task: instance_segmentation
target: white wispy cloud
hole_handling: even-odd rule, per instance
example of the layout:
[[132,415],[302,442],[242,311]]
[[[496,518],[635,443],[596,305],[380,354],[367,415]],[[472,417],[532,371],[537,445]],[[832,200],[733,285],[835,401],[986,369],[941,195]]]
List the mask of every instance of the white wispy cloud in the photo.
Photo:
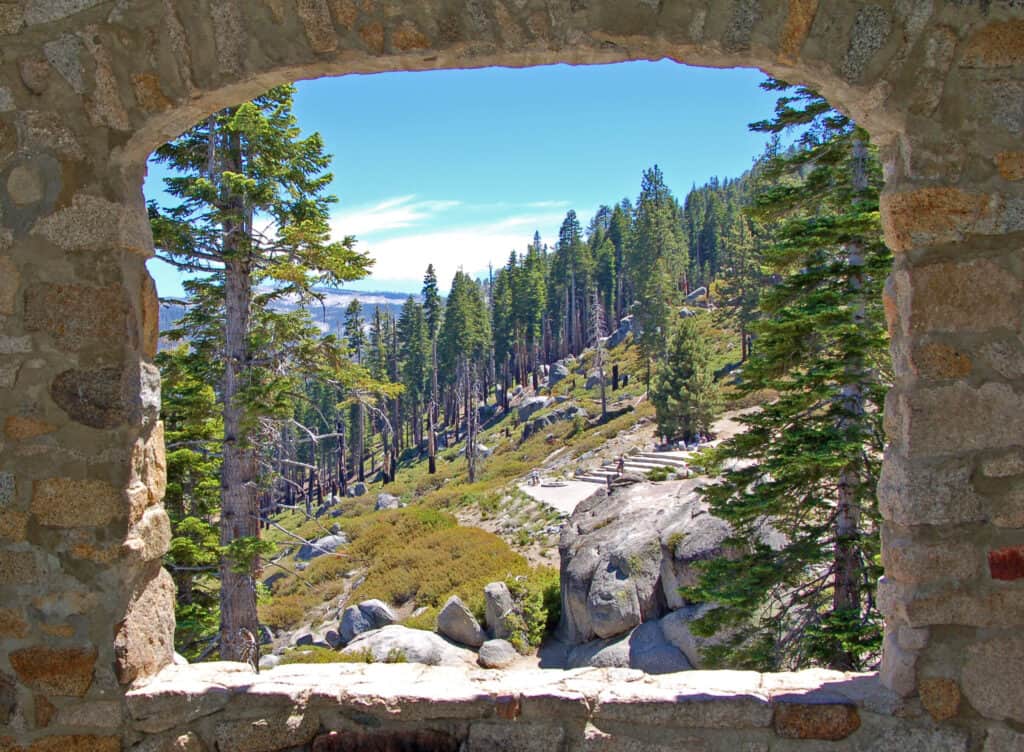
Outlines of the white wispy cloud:
[[[547,243],[553,243],[569,202],[563,201],[541,201],[525,203],[475,204],[456,201],[423,200],[413,196],[401,196],[340,213],[331,219],[331,226],[336,238],[346,234],[356,234],[359,249],[369,253],[375,260],[371,278],[385,285],[420,280],[428,264],[433,264],[442,287],[446,289],[458,268],[473,276],[485,273],[490,263],[495,269],[504,265],[511,251],[524,252],[535,231],[540,231]],[[482,220],[481,213],[493,217],[491,221]]]
[[453,200],[417,200],[416,195],[408,195],[388,199],[374,204],[345,209],[331,217],[331,230],[336,236],[353,235],[359,237],[387,231],[409,228],[434,219],[438,215],[460,206],[462,202]]

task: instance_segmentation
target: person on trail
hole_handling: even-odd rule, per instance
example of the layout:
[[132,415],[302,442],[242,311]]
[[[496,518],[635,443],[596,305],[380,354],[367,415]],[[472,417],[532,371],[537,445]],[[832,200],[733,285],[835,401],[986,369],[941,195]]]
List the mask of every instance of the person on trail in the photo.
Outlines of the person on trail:
[[620,455],[617,462],[616,469],[617,475],[620,476],[624,473],[624,456]]
[[540,480],[539,471],[533,470],[530,477],[530,484],[534,486],[540,485]]
[[608,494],[612,493],[612,475],[606,475],[605,477],[607,490]]

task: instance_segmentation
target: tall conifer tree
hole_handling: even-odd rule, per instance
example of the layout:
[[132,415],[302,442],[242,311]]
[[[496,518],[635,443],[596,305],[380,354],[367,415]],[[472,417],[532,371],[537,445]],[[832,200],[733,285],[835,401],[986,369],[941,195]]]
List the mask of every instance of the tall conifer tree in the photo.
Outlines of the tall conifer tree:
[[[714,513],[732,524],[734,532],[729,542],[741,556],[704,563],[701,583],[689,596],[720,604],[694,625],[703,634],[718,633],[725,640],[707,652],[713,663],[769,670],[817,665],[859,671],[871,666],[879,653],[880,619],[873,596],[878,574],[879,528],[875,491],[883,445],[882,417],[889,355],[880,293],[892,259],[882,240],[877,201],[883,176],[865,132],[811,91],[770,80],[765,88],[784,92],[772,121],[753,124],[753,129],[774,134],[795,126],[803,133],[794,148],[768,161],[754,210],[759,218],[781,223],[776,241],[766,252],[765,264],[782,281],[762,295],[763,318],[754,326],[759,337],[744,370],[743,388],[747,394],[769,389],[779,397],[743,419],[748,429],[723,445],[717,458],[751,461],[726,472],[722,482],[705,490]],[[770,546],[764,534],[766,523],[783,537]]]

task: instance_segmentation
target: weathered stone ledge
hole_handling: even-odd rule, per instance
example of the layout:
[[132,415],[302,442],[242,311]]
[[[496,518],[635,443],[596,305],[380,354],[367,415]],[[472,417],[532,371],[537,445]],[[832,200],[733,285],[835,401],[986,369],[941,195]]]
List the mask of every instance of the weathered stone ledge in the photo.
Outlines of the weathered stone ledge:
[[968,750],[968,736],[955,728],[936,728],[928,717],[881,686],[875,674],[847,674],[820,670],[776,674],[730,671],[695,671],[654,676],[627,669],[534,670],[501,672],[404,664],[339,664],[282,666],[257,675],[241,664],[213,663],[169,668],[126,695],[133,730],[128,741],[140,752],[216,749],[220,752],[269,752],[298,746],[323,752],[338,749],[560,750],[632,750],[665,748],[739,751],[805,749],[807,739],[837,750]]

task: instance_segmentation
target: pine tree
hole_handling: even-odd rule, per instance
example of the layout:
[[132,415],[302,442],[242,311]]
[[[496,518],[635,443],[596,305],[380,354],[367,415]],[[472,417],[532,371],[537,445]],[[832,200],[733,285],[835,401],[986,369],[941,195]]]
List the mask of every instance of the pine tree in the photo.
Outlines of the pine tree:
[[[888,351],[880,293],[892,259],[882,240],[878,207],[881,171],[865,132],[811,91],[771,81],[765,87],[784,92],[772,121],[754,124],[753,129],[774,134],[794,125],[804,130],[794,149],[766,162],[766,187],[756,196],[755,211],[760,219],[781,222],[775,244],[766,251],[765,263],[782,281],[762,295],[763,318],[754,326],[759,338],[744,371],[743,391],[772,390],[779,397],[743,420],[748,429],[723,445],[717,458],[749,460],[725,473],[722,482],[705,490],[713,512],[733,525],[729,542],[739,555],[704,564],[700,585],[690,595],[719,605],[693,626],[702,634],[719,633],[725,640],[707,653],[712,663],[765,670],[821,665],[844,670],[864,670],[878,658],[881,621],[874,601],[879,535],[875,490],[883,445],[882,421]],[[773,546],[766,543],[765,524],[784,537]]]
[[[174,175],[165,181],[167,194],[181,203],[164,211],[154,203],[149,206],[158,255],[185,270],[211,274],[224,311],[221,393],[224,430],[220,538],[225,553],[220,564],[221,605],[220,657],[231,660],[241,659],[243,630],[258,633],[255,597],[255,574],[258,569],[258,517],[255,494],[258,471],[253,431],[259,411],[266,407],[265,394],[259,398],[251,377],[256,352],[251,340],[255,316],[275,298],[291,295],[309,299],[316,284],[338,284],[363,276],[371,262],[353,249],[353,238],[330,242],[327,210],[332,198],[323,194],[332,177],[325,172],[330,160],[318,135],[302,138],[291,110],[294,87],[277,87],[254,101],[213,114],[174,141],[157,149],[154,159],[167,165]],[[261,283],[270,292],[256,293]]]
[[438,359],[437,343],[443,314],[443,310],[435,271],[433,265],[429,264],[426,271],[422,289],[424,314],[431,348],[431,394],[428,412],[428,472],[432,474],[436,473],[437,428],[439,404]]
[[700,434],[708,434],[721,409],[721,399],[711,364],[711,352],[706,335],[697,316],[690,316],[680,321],[671,337],[666,353],[659,362],[653,378],[650,395],[655,408],[659,435],[669,439],[682,438],[688,441]]

